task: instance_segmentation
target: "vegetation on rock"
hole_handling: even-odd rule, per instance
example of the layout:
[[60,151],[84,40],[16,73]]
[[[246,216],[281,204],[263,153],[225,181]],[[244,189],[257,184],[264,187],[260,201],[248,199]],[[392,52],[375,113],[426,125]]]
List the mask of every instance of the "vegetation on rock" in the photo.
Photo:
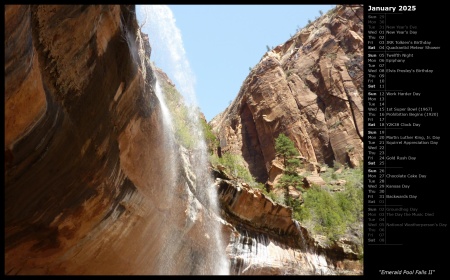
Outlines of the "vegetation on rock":
[[[326,172],[322,173],[322,178],[328,183],[324,186],[313,186],[304,193],[304,205],[293,205],[294,213],[294,218],[300,221],[311,230],[315,234],[319,234],[327,236],[331,240],[336,240],[353,230],[358,230],[363,222],[363,170],[362,166],[355,169],[343,167],[337,170],[331,168],[327,168]],[[335,184],[339,181],[345,183],[337,188]]]
[[295,146],[293,141],[288,138],[285,134],[281,133],[275,140],[275,149],[278,155],[279,155],[283,158],[283,162],[285,169],[281,178],[280,177],[279,186],[285,189],[285,204],[289,206],[293,206],[293,202],[289,195],[289,186],[292,186],[302,191],[303,191],[302,185],[303,187],[302,177],[298,174],[297,170],[301,165],[299,158],[298,160],[299,153]]
[[228,174],[235,178],[239,181],[245,182],[252,186],[254,186],[256,183],[249,171],[245,166],[245,162],[242,156],[234,154],[228,153],[223,153],[222,157],[218,157],[218,156],[214,154],[210,156],[210,161],[212,165],[216,166],[220,164],[226,169]]
[[204,118],[201,118],[200,120],[202,127],[204,137],[207,145],[208,151],[212,155],[219,145],[219,142],[216,136],[213,132],[211,127],[206,121]]

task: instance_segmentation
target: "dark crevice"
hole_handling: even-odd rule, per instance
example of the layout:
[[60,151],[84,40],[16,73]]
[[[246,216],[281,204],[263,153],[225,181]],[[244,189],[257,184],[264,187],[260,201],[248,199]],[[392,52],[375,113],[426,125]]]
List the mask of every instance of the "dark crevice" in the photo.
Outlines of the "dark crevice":
[[268,174],[264,163],[265,161],[260,144],[258,132],[251,112],[246,103],[240,114],[241,121],[242,125],[241,131],[242,139],[242,155],[244,159],[248,164],[250,173],[255,177],[258,182],[264,182],[268,179]]

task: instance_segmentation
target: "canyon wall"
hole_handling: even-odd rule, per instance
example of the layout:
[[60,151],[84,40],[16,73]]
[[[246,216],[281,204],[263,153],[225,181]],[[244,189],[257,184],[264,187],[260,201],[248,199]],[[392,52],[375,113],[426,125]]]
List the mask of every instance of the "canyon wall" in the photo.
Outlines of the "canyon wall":
[[[226,251],[232,266],[231,274],[307,274],[336,273],[340,271],[361,272],[355,253],[341,245],[331,249],[320,245],[308,235],[306,230],[293,220],[290,208],[275,204],[261,194],[223,179],[216,182],[224,220],[211,212],[206,201],[199,196],[191,170],[198,167],[190,158],[190,152],[177,144],[169,143],[163,122],[160,102],[156,95],[156,75],[148,61],[151,51],[147,36],[140,32],[133,6],[5,5],[5,275],[47,275],[214,274],[224,265],[216,260]],[[348,63],[339,47],[340,41],[350,40],[359,49],[356,24],[350,33],[344,30],[351,25],[344,20],[348,9],[343,9],[329,25],[335,36],[329,47],[337,52],[336,60],[320,59],[319,73],[329,71],[328,81],[316,81],[322,100],[340,112],[326,120],[313,114],[319,105],[306,106],[300,98],[302,94],[313,100],[318,98],[310,91],[300,91],[293,97],[305,111],[295,113],[303,119],[295,121],[307,132],[318,133],[319,124],[330,126],[331,122],[341,120],[342,124],[326,131],[329,137],[304,146],[303,155],[309,151],[311,160],[353,160],[360,152],[356,136],[350,125],[355,119],[360,131],[357,102],[361,96],[350,82],[340,85],[340,79],[349,79],[342,70]],[[258,134],[260,126],[268,130],[287,125],[267,108],[258,113],[258,125],[249,122],[257,104],[253,97],[247,95],[238,119],[224,118],[222,135],[235,125]],[[246,139],[247,159],[251,156],[249,144],[255,146],[257,152],[254,158],[263,157],[265,162],[271,159],[270,153],[263,152],[262,136]],[[251,261],[250,254],[257,242],[269,260],[263,264]],[[255,77],[262,80],[256,83],[263,88],[274,86],[269,75],[266,85],[257,71],[270,72],[275,69],[262,65],[253,70]],[[214,251],[214,237],[208,233],[213,226],[221,229],[224,246]],[[242,134],[231,134],[240,141],[233,142],[228,138],[220,138],[225,147],[240,149]],[[339,144],[343,138],[354,139],[352,154]],[[329,150],[316,151],[309,146],[329,142]],[[295,72],[287,85],[305,82]],[[330,81],[337,84],[333,94],[328,94],[325,89]],[[355,103],[349,103],[340,90],[350,92]],[[292,39],[291,46],[303,47],[303,40]],[[268,56],[288,52],[280,47]],[[271,260],[284,252],[287,256],[279,261]],[[354,34],[353,38],[341,37],[335,34]],[[313,48],[324,48],[324,43],[315,45],[310,42]],[[315,125],[307,125],[305,118],[310,118]],[[297,146],[306,139],[297,136]],[[356,119],[348,117],[352,111]],[[310,80],[317,76],[310,73]],[[292,134],[296,131],[292,122]]]
[[227,221],[224,226],[224,235],[229,237],[229,242],[227,250],[231,265],[230,274],[249,275],[361,275],[363,270],[362,263],[360,259],[361,253],[355,241],[344,238],[328,243],[326,236],[312,235],[309,230],[293,219],[292,208],[275,202],[258,189],[252,188],[245,183],[238,182],[219,170],[213,169],[215,175],[223,217]]
[[[155,78],[152,69],[141,61],[143,49],[150,57],[150,45],[138,28],[134,6],[122,6],[6,5],[5,10],[5,274],[211,274],[214,268],[203,268],[215,255],[208,252],[209,238],[203,234],[204,227],[209,227],[218,219],[212,219],[201,210],[201,205],[190,192],[183,177],[175,178],[175,189],[167,187],[174,166],[167,165],[168,149],[164,136],[159,102],[154,93]],[[197,211],[189,212],[194,207]]]
[[267,52],[246,78],[236,98],[225,111],[213,118],[210,123],[219,138],[221,151],[243,155],[253,176],[260,182],[266,182],[269,178],[270,169],[276,168],[275,139],[280,133],[284,133],[294,142],[302,157],[313,163],[333,165],[334,161],[354,167],[358,166],[363,156],[363,8],[359,6],[338,6],[299,31],[287,41]]

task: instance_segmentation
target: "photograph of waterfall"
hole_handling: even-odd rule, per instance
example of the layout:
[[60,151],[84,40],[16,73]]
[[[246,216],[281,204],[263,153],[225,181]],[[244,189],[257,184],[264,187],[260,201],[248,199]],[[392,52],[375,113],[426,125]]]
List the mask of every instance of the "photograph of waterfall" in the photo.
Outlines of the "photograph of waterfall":
[[5,275],[364,275],[364,108],[364,5],[5,5]]

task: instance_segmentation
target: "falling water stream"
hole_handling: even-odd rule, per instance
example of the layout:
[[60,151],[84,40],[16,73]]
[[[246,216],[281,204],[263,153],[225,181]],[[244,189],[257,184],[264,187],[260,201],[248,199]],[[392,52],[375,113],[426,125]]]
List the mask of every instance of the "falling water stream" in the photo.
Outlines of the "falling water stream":
[[[208,155],[207,148],[203,135],[197,108],[194,86],[195,78],[190,68],[184,49],[180,32],[175,23],[175,19],[169,7],[164,5],[137,6],[141,30],[149,36],[149,40],[152,47],[152,57],[157,56],[166,62],[162,67],[165,72],[173,78],[178,90],[183,96],[186,104],[189,109],[189,118],[193,128],[190,132],[195,141],[192,149],[187,152],[185,148],[170,144],[166,147],[174,147],[175,151],[167,151],[172,156],[172,160],[165,162],[174,172],[172,179],[167,182],[167,195],[172,196],[177,192],[176,179],[183,175],[175,172],[181,172],[174,158],[183,158],[183,155],[189,154],[190,160],[184,162],[184,170],[189,176],[184,176],[188,182],[186,209],[186,218],[184,231],[174,230],[168,233],[172,236],[167,236],[164,248],[159,254],[160,264],[158,274],[209,274],[220,275],[229,274],[230,266],[224,247],[219,220],[220,220],[217,192],[212,178],[208,170]],[[172,262],[182,251],[199,252],[197,248],[185,248],[194,245],[187,245],[183,241],[184,235],[197,223],[205,223],[205,221],[196,221],[201,208],[210,219],[215,221],[202,226],[204,236],[208,241],[208,249],[206,253],[191,253],[192,263],[195,268],[188,271],[177,271],[177,265]],[[174,129],[172,125],[172,116],[165,103],[165,99],[162,93],[159,81],[157,81],[155,87],[156,94],[160,102],[165,132],[164,140],[174,142]],[[141,64],[146,60],[141,57]],[[195,166],[188,166],[195,162]],[[142,20],[139,15],[144,15]],[[165,197],[169,201],[173,199]]]
[[[172,78],[178,90],[183,96],[186,105],[189,109],[189,116],[193,129],[189,132],[194,139],[194,147],[188,151],[185,147],[176,144],[172,115],[166,104],[165,97],[161,89],[160,82],[156,81],[155,92],[160,104],[164,127],[164,139],[167,158],[164,164],[169,170],[163,193],[168,209],[173,214],[167,215],[165,225],[167,236],[163,237],[164,245],[161,251],[157,252],[158,266],[157,274],[209,274],[213,275],[244,274],[332,274],[324,256],[317,253],[314,248],[308,248],[303,239],[302,249],[292,249],[263,233],[250,232],[243,229],[237,229],[237,233],[231,235],[226,251],[221,230],[221,221],[217,193],[212,177],[208,171],[208,155],[198,114],[194,87],[195,78],[190,68],[183,45],[181,34],[175,23],[175,19],[169,7],[164,5],[137,6],[141,30],[148,35],[152,50],[152,58],[157,56],[160,68]],[[193,242],[186,242],[186,236],[194,228],[201,228],[194,234],[202,236],[207,244],[206,252]],[[175,205],[174,193],[180,193],[177,183],[177,178],[185,177],[186,184],[182,192],[187,194],[183,201],[184,205]],[[171,227],[171,218],[178,216],[183,211],[184,227],[181,231],[179,225]],[[176,260],[187,254],[189,258],[188,265],[193,267],[178,266]],[[144,57],[141,40],[140,57],[142,66],[148,58]],[[177,168],[181,158],[183,168]],[[198,218],[207,214],[208,220]],[[301,234],[300,226],[296,222],[296,226]]]
[[[252,230],[248,231],[242,228],[237,228],[239,235],[232,235],[228,249],[231,260],[231,273],[238,275],[328,275],[333,273],[329,268],[326,259],[323,255],[317,253],[315,249],[303,244],[302,249],[289,247],[287,245],[264,233],[259,233]],[[301,242],[305,241],[301,235]]]

